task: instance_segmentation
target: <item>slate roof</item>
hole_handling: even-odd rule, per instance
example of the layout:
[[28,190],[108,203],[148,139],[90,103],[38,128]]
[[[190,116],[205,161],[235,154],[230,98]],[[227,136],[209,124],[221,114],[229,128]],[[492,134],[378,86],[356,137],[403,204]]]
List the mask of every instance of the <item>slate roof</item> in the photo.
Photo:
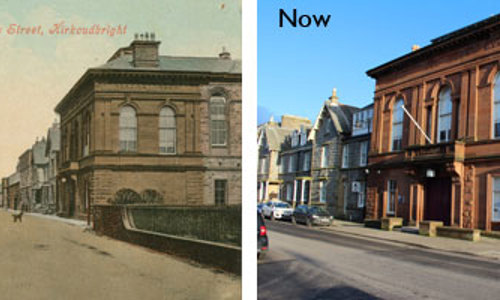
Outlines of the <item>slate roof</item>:
[[241,60],[223,59],[216,57],[190,57],[168,56],[159,55],[159,67],[135,67],[133,64],[133,57],[129,54],[125,54],[121,56],[109,61],[105,64],[93,69],[131,70],[151,70],[166,71],[189,72],[218,73],[241,74],[242,70],[241,64]]
[[345,105],[340,103],[332,105],[328,99],[322,107],[315,121],[312,129],[309,135],[308,139],[314,139],[317,130],[319,130],[320,119],[321,119],[325,111],[326,110],[332,120],[334,126],[336,130],[339,134],[350,134],[352,129],[351,126],[352,122],[353,114],[359,111],[360,109],[356,107]]
[[291,128],[286,128],[276,127],[272,126],[274,127],[269,127],[265,128],[265,133],[269,150],[275,150],[279,151],[281,147],[281,145],[284,141],[287,136],[292,133],[295,129]]

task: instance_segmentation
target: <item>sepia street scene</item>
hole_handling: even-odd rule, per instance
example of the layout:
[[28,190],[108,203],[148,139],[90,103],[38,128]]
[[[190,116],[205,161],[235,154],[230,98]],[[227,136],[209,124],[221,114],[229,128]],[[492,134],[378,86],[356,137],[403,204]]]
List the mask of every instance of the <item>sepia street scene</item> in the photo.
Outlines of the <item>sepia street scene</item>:
[[[257,180],[258,299],[495,299],[499,293],[500,263],[500,28],[499,6],[489,2],[479,8],[464,1],[439,17],[439,21],[417,22],[410,18],[417,15],[434,20],[434,11],[424,10],[425,4],[372,3],[354,13],[353,6],[344,3],[328,4],[313,1],[307,5],[278,5],[262,2],[260,14],[259,104]],[[296,26],[293,19],[275,28],[278,8],[280,13],[292,11],[304,21],[330,12],[334,24],[313,29]],[[283,52],[283,58],[275,55],[274,49],[293,45],[298,45],[294,52]],[[475,12],[465,21],[457,17],[460,11]],[[394,22],[402,23],[401,27],[394,26],[385,15],[397,16]],[[300,68],[288,67],[291,60]],[[369,10],[381,12],[376,18]],[[269,78],[280,78],[270,84]]]

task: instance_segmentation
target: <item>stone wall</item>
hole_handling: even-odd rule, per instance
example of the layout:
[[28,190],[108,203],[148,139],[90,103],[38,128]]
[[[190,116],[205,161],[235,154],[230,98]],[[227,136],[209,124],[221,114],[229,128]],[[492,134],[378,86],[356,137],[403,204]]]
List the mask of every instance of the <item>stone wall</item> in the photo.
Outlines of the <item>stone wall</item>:
[[96,205],[93,209],[94,230],[99,234],[105,235],[120,240],[139,245],[183,258],[240,275],[241,275],[241,247],[231,246],[218,243],[208,242],[142,230],[137,229],[131,226],[130,219],[124,207],[119,206],[101,205]]

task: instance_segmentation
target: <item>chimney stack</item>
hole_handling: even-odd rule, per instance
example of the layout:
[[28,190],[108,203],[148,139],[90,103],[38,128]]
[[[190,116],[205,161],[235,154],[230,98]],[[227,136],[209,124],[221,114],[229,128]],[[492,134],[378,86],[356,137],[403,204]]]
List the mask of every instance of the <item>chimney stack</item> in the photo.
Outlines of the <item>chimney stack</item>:
[[130,48],[132,49],[133,57],[133,63],[135,67],[159,67],[159,46],[160,42],[155,40],[155,33],[143,33],[139,34],[135,33],[135,40],[131,43]]
[[332,92],[332,96],[329,98],[331,106],[332,105],[338,105],[337,89],[335,88],[333,88]]
[[221,54],[220,52],[219,54],[219,58],[222,59],[231,59],[230,53],[227,51],[225,47],[224,48],[223,46]]

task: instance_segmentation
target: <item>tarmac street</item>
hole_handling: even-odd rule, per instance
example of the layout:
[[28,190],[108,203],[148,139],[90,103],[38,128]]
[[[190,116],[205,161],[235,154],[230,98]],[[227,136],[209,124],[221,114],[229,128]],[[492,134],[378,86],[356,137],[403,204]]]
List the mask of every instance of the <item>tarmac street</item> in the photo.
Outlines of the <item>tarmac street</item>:
[[9,212],[0,210],[0,299],[124,299],[237,299],[241,297],[241,281],[238,277],[207,268],[161,253],[84,231],[82,227],[46,218],[42,218],[27,214],[23,216],[22,223],[13,223],[13,219]]
[[294,226],[289,223],[266,221],[270,247],[266,257],[258,264],[258,291],[259,299],[498,299],[500,292],[500,263],[497,259],[464,255],[446,251],[428,249],[341,233],[337,233],[333,230],[324,230],[310,229],[303,226]]

